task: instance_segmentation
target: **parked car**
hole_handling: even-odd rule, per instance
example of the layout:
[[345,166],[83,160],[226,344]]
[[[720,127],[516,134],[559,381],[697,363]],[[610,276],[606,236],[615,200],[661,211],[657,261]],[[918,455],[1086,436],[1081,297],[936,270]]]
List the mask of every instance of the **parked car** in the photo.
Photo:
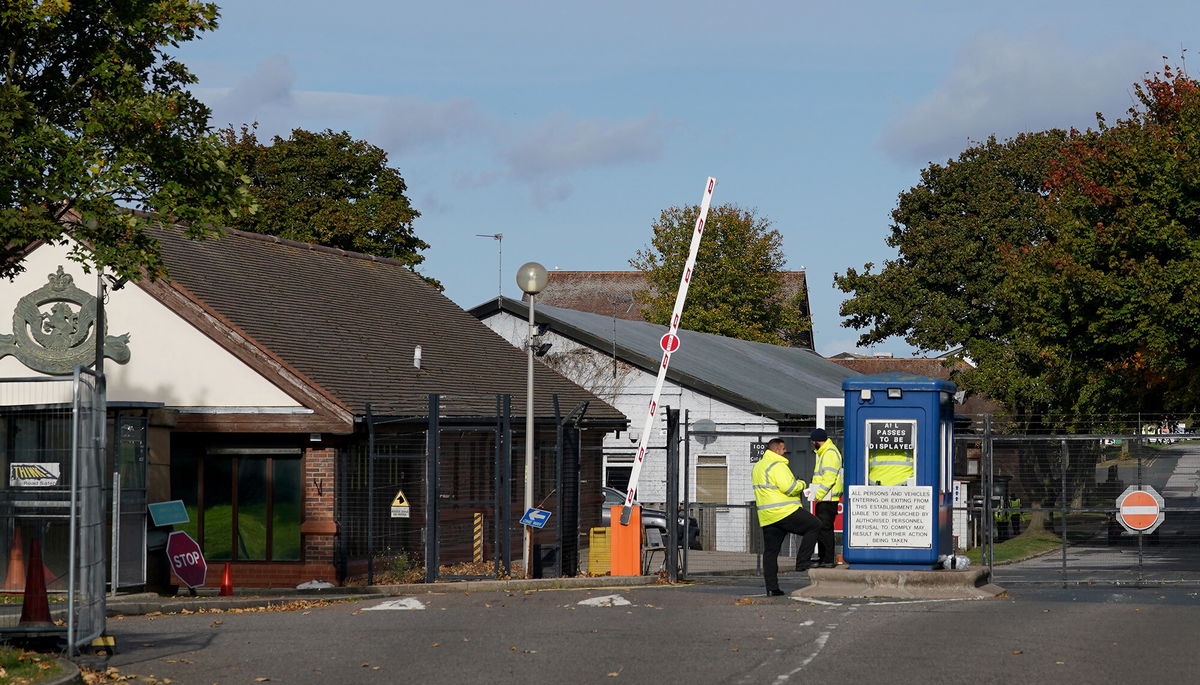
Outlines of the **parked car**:
[[[667,532],[667,515],[665,511],[642,506],[641,511],[641,519],[643,528],[657,528],[665,541]],[[604,503],[602,510],[602,523],[606,526],[610,526],[611,506],[622,505],[625,499],[625,493],[609,487],[603,487]],[[699,539],[700,532],[697,518],[688,516],[687,521],[688,549],[701,550]],[[685,519],[681,514],[677,521],[681,538],[684,534]]]

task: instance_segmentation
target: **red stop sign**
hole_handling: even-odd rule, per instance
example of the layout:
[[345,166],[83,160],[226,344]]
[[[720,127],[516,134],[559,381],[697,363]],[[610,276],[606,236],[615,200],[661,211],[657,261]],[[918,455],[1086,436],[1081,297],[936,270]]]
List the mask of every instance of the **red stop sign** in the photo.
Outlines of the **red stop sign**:
[[173,572],[187,587],[192,588],[204,585],[207,569],[207,565],[200,547],[185,531],[175,531],[170,533],[166,549],[169,563]]

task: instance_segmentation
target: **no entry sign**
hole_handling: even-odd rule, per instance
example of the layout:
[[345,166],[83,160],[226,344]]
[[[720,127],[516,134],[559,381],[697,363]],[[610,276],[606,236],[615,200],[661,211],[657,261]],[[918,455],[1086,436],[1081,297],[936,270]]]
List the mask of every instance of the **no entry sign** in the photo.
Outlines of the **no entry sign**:
[[207,565],[200,547],[185,531],[173,531],[169,537],[166,550],[171,568],[175,574],[187,587],[192,588],[198,587],[204,584],[207,571]]
[[1164,500],[1152,487],[1143,485],[1140,489],[1136,486],[1131,486],[1117,498],[1116,504],[1118,509],[1117,516],[1118,520],[1126,530],[1135,533],[1151,533],[1164,521]]

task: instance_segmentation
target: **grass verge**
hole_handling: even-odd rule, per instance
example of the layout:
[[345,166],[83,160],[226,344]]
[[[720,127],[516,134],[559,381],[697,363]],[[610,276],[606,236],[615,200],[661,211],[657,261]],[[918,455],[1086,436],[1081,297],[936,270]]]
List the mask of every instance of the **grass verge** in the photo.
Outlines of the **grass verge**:
[[[1039,555],[1062,546],[1062,537],[1047,532],[1035,534],[1023,534],[994,545],[994,564],[1000,564],[1013,562]],[[981,557],[983,548],[974,548],[964,552],[973,565],[979,565],[983,563]]]
[[44,678],[56,675],[61,671],[60,665],[50,656],[4,646],[0,651],[0,684],[23,685],[40,681]]

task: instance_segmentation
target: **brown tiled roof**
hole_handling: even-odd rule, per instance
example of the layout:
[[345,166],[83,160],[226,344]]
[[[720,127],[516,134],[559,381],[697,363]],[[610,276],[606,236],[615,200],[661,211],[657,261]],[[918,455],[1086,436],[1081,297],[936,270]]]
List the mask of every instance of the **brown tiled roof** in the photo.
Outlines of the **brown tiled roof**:
[[[860,357],[851,358],[831,357],[828,360],[865,375],[872,375],[891,372],[900,372],[940,379],[953,381],[952,374],[957,371],[973,368],[970,364],[960,359],[952,360],[949,367],[944,364],[947,360],[938,358]],[[956,411],[961,414],[974,414],[994,412],[999,409],[999,405],[990,399],[979,396],[974,396],[967,399]]]
[[[527,357],[399,262],[234,230],[217,240],[191,241],[176,230],[156,230],[172,287],[236,329],[295,374],[312,383],[332,401],[361,416],[369,402],[376,413],[399,416],[422,416],[430,393],[442,394],[441,409],[444,416],[495,416],[495,394],[511,394],[513,416],[524,416]],[[535,364],[535,413],[540,417],[553,416],[551,393],[557,393],[563,414],[583,400],[591,402],[585,419],[620,421],[624,415],[587,391],[541,364]],[[414,367],[414,347],[422,349],[421,369]]]
[[[557,307],[635,321],[643,321],[642,311],[644,306],[636,301],[635,293],[646,290],[649,285],[644,273],[639,271],[564,271],[556,270],[548,272],[549,279],[546,287],[538,296],[539,303]],[[789,300],[799,293],[804,295],[803,315],[808,316],[810,312],[808,302],[805,271],[782,271],[785,298]],[[523,295],[522,300],[527,300],[528,295]],[[812,348],[811,339],[807,347]]]

